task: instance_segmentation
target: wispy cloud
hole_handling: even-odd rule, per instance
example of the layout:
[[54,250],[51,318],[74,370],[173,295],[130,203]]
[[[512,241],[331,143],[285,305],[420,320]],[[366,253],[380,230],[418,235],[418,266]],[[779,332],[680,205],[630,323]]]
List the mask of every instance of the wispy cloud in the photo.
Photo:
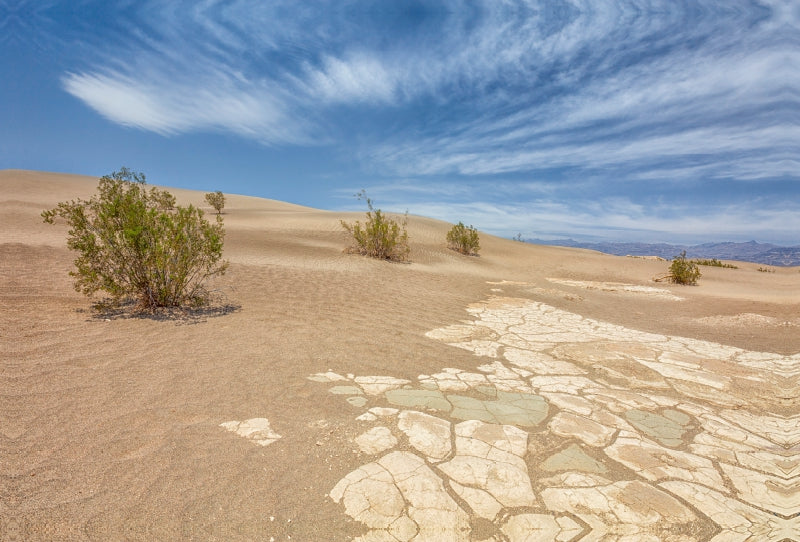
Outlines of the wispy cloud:
[[[726,120],[733,111],[773,104],[782,92],[792,99],[800,76],[800,51],[774,46],[775,30],[794,23],[795,11],[776,1],[771,11],[745,1],[684,3],[622,1],[588,2],[488,1],[468,4],[464,2],[418,3],[419,14],[396,6],[382,11],[361,2],[318,2],[306,9],[280,2],[257,6],[241,1],[206,0],[199,3],[144,2],[135,10],[141,25],[138,40],[102,51],[93,67],[65,76],[65,89],[117,122],[132,116],[130,124],[159,131],[176,132],[208,128],[208,122],[193,122],[216,110],[214,126],[271,140],[275,136],[266,121],[261,135],[252,126],[243,130],[240,109],[219,103],[224,93],[235,103],[267,103],[268,115],[256,109],[255,118],[306,112],[325,117],[333,106],[375,104],[404,107],[456,110],[466,113],[428,129],[415,114],[406,120],[385,144],[422,132],[426,145],[440,145],[446,153],[470,148],[478,155],[489,138],[500,135],[490,149],[536,144],[541,138],[545,148],[556,146],[578,129],[596,137],[663,124]],[[144,103],[154,115],[170,110],[159,122],[140,122],[125,95],[129,88],[132,103]],[[416,15],[417,19],[395,30],[396,21]],[[182,96],[185,103],[176,110],[173,97]],[[435,25],[436,34],[425,32],[427,20]],[[596,128],[593,124],[611,123],[612,127]],[[286,94],[276,100],[276,89]]]
[[397,88],[397,82],[391,71],[386,69],[379,59],[371,55],[361,53],[348,55],[349,58],[325,57],[320,68],[309,67],[306,76],[307,84],[306,88],[310,96],[326,103],[380,102],[391,103],[394,99]]
[[284,104],[284,93],[267,85],[245,92],[237,91],[237,78],[231,74],[216,72],[208,75],[210,84],[204,85],[199,81],[173,81],[168,85],[159,85],[153,81],[111,71],[107,73],[88,73],[68,74],[63,81],[65,89],[71,94],[78,96],[99,113],[114,122],[166,135],[190,131],[223,130],[268,143],[308,143],[308,138],[303,120],[290,118]]

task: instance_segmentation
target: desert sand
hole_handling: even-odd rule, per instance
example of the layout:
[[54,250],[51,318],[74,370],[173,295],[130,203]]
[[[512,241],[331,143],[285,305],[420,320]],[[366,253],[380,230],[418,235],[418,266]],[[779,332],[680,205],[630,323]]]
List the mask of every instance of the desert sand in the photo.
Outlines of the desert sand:
[[[93,195],[97,178],[5,169],[0,176],[0,540],[262,540],[339,541],[572,540],[767,541],[800,540],[800,269],[783,267],[764,274],[757,264],[737,262],[738,269],[703,267],[698,287],[685,287],[652,281],[667,270],[668,262],[525,244],[482,234],[480,257],[465,257],[445,248],[447,223],[410,216],[411,264],[392,264],[342,252],[348,241],[338,221],[363,218],[363,213],[339,214],[258,198],[228,195],[224,214],[229,272],[213,283],[231,309],[177,320],[92,313],[90,302],[72,288],[65,224],[44,225],[39,213],[61,201]],[[199,191],[173,190],[180,204],[193,203],[211,212]]]

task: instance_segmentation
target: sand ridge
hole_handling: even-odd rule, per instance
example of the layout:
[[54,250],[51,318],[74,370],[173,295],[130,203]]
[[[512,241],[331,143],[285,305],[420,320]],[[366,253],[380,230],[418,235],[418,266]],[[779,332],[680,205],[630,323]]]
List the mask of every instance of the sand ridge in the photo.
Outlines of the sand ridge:
[[[43,225],[38,213],[60,201],[92,195],[97,179],[74,175],[0,170],[0,334],[3,338],[0,407],[0,538],[25,540],[178,539],[351,540],[358,537],[391,535],[393,539],[441,539],[429,527],[438,513],[446,514],[456,539],[575,539],[605,532],[602,539],[747,540],[800,539],[792,508],[797,497],[796,371],[800,340],[794,325],[800,300],[800,273],[793,267],[760,274],[755,264],[738,263],[739,269],[704,268],[699,287],[681,287],[651,282],[667,268],[663,261],[608,256],[590,251],[529,245],[482,234],[480,258],[466,258],[444,248],[448,223],[410,216],[411,264],[389,264],[342,253],[347,242],[338,220],[361,218],[257,198],[229,195],[224,213],[229,273],[215,284],[240,310],[181,323],[144,318],[95,318],[68,278],[72,257],[65,248],[65,227]],[[204,206],[202,192],[174,190],[179,202]],[[366,489],[373,481],[393,496],[380,505]],[[641,293],[660,288],[683,300]],[[359,515],[371,507],[382,512],[366,521]],[[328,393],[335,386],[350,387],[350,393]],[[585,286],[616,283],[636,288]],[[550,325],[548,335],[529,334]]]

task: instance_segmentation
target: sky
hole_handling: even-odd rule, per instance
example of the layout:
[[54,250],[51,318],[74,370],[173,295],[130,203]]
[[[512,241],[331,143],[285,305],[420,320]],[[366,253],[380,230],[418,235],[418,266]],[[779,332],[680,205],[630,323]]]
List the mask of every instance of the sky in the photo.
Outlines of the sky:
[[482,231],[506,237],[688,243],[755,240],[785,245],[800,245],[800,2],[793,0],[203,0],[0,0],[0,169],[31,169],[101,176],[125,166],[145,173],[151,184],[260,196],[328,210],[365,210],[354,194],[364,188],[379,208],[473,225]]

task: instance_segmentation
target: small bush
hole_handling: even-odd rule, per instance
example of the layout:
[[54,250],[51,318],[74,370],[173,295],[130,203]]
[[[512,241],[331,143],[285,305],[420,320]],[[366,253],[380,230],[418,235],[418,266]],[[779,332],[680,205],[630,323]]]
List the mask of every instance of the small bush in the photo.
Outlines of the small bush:
[[775,273],[775,270],[767,267],[760,267],[756,269],[758,270],[757,271],[765,273]]
[[467,227],[461,221],[448,232],[446,238],[449,248],[466,255],[477,255],[480,248],[479,241],[479,236],[477,230],[472,226]]
[[145,175],[124,168],[100,179],[97,194],[88,200],[76,200],[60,203],[56,208],[42,212],[43,221],[53,224],[56,218],[65,219],[69,226],[67,247],[79,254],[74,263],[76,269],[69,274],[75,278],[75,289],[91,297],[99,291],[108,293],[113,304],[132,299],[143,309],[151,310],[161,307],[200,306],[208,300],[205,279],[225,273],[227,262],[221,261],[224,233],[221,217],[213,225],[204,219],[202,210],[191,206],[185,207],[177,206],[171,211],[163,209],[165,202],[174,201],[171,194],[155,188],[145,189]]
[[372,200],[366,196],[365,190],[361,190],[356,196],[359,200],[364,199],[368,207],[365,224],[358,221],[354,223],[340,222],[343,228],[352,236],[353,244],[346,250],[375,258],[396,261],[407,261],[410,253],[407,230],[407,212],[400,223],[384,214],[380,209],[375,209]]
[[206,202],[210,205],[217,211],[217,215],[219,215],[224,207],[225,203],[225,198],[224,194],[220,191],[216,191],[214,192],[205,194],[205,198]]
[[698,265],[706,266],[710,266],[724,268],[737,269],[739,268],[735,265],[721,262],[721,261],[715,258],[713,259],[696,259],[692,261]]
[[686,251],[682,251],[681,255],[675,257],[672,261],[667,277],[672,283],[687,285],[695,285],[698,278],[702,276],[698,266],[694,261],[686,259]]

